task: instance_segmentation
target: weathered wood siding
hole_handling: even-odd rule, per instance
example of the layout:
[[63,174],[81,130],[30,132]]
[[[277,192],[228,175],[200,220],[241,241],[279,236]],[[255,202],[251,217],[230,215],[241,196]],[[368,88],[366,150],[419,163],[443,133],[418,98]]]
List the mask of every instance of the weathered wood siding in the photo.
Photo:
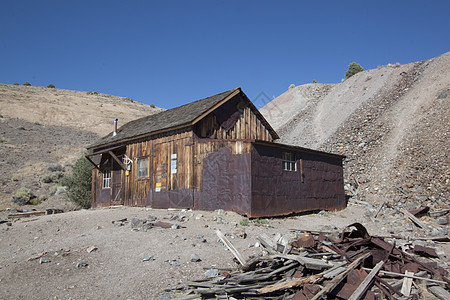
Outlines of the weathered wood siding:
[[[159,206],[163,205],[157,201],[153,203],[159,192],[181,189],[189,189],[192,185],[193,168],[192,141],[192,135],[191,131],[181,131],[177,132],[170,132],[164,135],[156,136],[149,140],[133,143],[126,146],[126,155],[134,161],[128,176],[124,176],[123,185],[125,188],[125,198],[124,205],[137,206]],[[148,157],[148,176],[138,178],[137,169],[137,159],[144,159]],[[171,165],[175,161],[176,165],[176,173],[171,172]],[[175,154],[176,160],[170,157]]]
[[239,97],[237,96],[225,104],[224,107],[217,110],[211,113],[194,126],[194,132],[198,137],[203,138],[236,140],[243,139],[254,139],[266,141],[272,141],[274,140],[269,131],[246,103]]

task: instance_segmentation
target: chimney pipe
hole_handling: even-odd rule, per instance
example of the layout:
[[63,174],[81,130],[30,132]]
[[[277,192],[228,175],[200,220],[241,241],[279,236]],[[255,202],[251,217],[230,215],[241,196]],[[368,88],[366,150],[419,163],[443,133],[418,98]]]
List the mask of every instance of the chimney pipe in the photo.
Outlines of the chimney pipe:
[[113,137],[117,135],[117,124],[118,120],[117,118],[113,120],[114,124],[114,130],[112,135]]

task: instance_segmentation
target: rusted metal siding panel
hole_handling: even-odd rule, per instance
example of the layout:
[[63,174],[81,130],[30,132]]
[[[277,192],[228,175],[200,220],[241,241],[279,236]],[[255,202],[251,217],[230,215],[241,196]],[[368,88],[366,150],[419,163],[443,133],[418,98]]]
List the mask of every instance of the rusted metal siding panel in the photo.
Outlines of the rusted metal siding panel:
[[[297,171],[285,171],[282,167],[282,153],[288,150],[274,147],[267,147],[255,144],[252,153],[252,204],[250,216],[255,217],[284,215],[292,213],[322,209],[332,210],[343,209],[346,205],[343,183],[342,159],[329,157],[292,150],[296,157]],[[303,171],[300,170],[300,158],[302,162]],[[303,183],[301,176],[303,172]]]
[[251,153],[233,154],[232,146],[224,146],[214,152],[210,152],[203,160],[202,177],[202,191],[197,193],[194,204],[194,209],[209,210],[221,209],[234,211],[243,214],[249,213],[251,200]]

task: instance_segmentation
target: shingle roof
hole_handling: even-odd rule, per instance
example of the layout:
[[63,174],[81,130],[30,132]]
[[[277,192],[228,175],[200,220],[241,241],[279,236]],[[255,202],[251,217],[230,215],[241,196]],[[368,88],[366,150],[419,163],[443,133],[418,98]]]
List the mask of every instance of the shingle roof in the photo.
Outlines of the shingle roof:
[[234,92],[241,89],[237,88],[209,97],[178,107],[155,114],[144,117],[128,122],[118,129],[117,135],[113,136],[110,134],[102,138],[88,147],[88,149],[124,140],[167,129],[191,124],[196,118],[200,116],[218,103],[226,98]]

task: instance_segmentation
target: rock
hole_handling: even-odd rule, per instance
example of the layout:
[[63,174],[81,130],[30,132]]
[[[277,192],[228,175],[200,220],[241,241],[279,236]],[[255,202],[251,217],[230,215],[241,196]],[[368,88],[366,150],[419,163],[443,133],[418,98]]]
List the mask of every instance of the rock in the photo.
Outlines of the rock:
[[180,266],[180,264],[175,260],[170,260],[169,263],[170,265],[175,266]]
[[157,217],[150,215],[147,217],[147,221],[149,222],[153,222],[157,220]]
[[78,268],[87,267],[88,265],[89,264],[83,261],[81,261],[77,263],[76,267]]
[[436,220],[436,223],[439,225],[446,225],[448,224],[447,219],[443,218],[439,218],[441,219]]
[[91,246],[89,247],[85,250],[89,253],[93,252],[99,249],[97,248],[99,247],[93,246]]
[[179,225],[175,224],[174,223],[171,227],[171,229],[178,229],[181,227]]
[[39,262],[40,264],[52,262],[47,258],[45,257],[41,257],[39,260]]
[[433,236],[444,236],[448,234],[448,230],[439,228],[433,228],[431,234]]
[[217,221],[217,217],[216,216],[212,216],[211,219],[211,221]]
[[58,186],[55,192],[55,195],[64,194],[67,192],[67,187],[65,186]]
[[413,186],[415,185],[411,182],[407,182],[406,185],[406,187],[411,188],[415,187]]
[[248,236],[247,235],[244,229],[243,228],[240,228],[236,229],[233,233],[233,235],[238,237],[244,239]]
[[192,254],[190,260],[192,262],[200,262],[201,260],[199,256],[195,254]]
[[144,256],[142,259],[142,261],[154,261],[155,260],[153,256]]
[[206,278],[210,278],[217,277],[219,274],[218,269],[210,269],[208,270],[204,273]]

